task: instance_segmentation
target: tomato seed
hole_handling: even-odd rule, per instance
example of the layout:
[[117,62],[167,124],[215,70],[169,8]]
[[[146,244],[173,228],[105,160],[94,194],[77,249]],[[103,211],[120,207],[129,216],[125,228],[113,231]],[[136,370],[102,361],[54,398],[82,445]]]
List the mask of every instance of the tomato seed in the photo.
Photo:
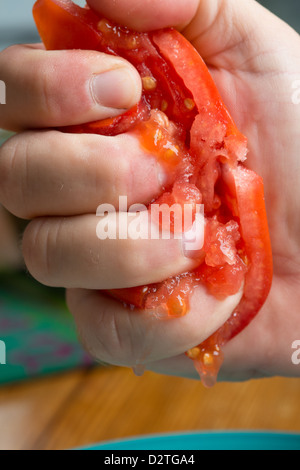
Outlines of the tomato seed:
[[188,98],[184,100],[184,104],[186,108],[190,111],[194,109],[195,105],[195,103],[193,99]]
[[167,110],[168,106],[168,102],[166,100],[162,100],[161,107],[161,111],[165,112]]
[[186,353],[188,357],[192,359],[196,359],[198,358],[200,353],[200,349],[196,347],[195,348],[191,348],[191,349],[186,352],[188,353]]
[[157,86],[157,82],[156,82],[155,78],[148,76],[147,77],[143,77],[142,80],[143,86],[146,91],[154,90]]

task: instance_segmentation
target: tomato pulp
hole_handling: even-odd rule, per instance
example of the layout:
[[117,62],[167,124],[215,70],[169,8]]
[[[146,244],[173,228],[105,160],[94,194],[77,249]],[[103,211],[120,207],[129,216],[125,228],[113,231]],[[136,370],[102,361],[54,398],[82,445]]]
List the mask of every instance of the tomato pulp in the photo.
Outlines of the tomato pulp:
[[192,359],[204,385],[210,386],[214,383],[222,363],[222,349],[225,344],[244,329],[259,311],[267,298],[272,283],[272,255],[266,214],[262,178],[242,165],[247,154],[247,139],[237,128],[224,104],[204,62],[192,45],[178,32],[172,28],[146,33],[137,33],[101,17],[87,7],[81,8],[69,0],[38,0],[34,6],[33,13],[41,37],[48,50],[75,49],[95,50],[123,57],[133,64],[140,74],[143,85],[142,99],[138,105],[119,117],[61,129],[68,132],[92,133],[111,136],[126,132],[137,134],[144,149],[155,155],[168,172],[169,180],[162,194],[155,203],[204,204],[205,226],[204,247],[198,255],[198,266],[194,271],[175,276],[158,284],[111,291],[110,294],[130,306],[174,317],[185,315],[189,309],[189,299],[195,287],[200,284],[205,285],[210,293],[219,299],[223,299],[244,289],[242,299],[227,322],[207,340],[186,352],[187,356]]

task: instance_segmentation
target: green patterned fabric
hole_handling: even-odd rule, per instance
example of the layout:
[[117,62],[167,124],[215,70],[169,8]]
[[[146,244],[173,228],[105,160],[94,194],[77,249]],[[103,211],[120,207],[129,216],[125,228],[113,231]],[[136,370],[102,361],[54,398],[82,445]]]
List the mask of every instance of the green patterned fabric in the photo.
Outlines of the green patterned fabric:
[[6,365],[0,364],[0,384],[16,381],[51,373],[58,372],[81,366],[91,366],[91,360],[79,344],[73,320],[66,307],[63,290],[44,287],[32,279],[26,272],[10,273],[0,273],[0,339],[6,346]]

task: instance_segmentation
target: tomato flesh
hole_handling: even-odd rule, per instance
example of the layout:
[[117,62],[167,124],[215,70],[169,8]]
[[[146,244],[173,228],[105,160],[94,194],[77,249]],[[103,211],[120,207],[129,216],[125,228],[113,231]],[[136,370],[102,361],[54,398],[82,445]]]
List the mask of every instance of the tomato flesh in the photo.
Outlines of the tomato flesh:
[[[272,282],[272,255],[264,200],[263,183],[260,177],[243,166],[247,153],[247,139],[237,128],[222,100],[207,68],[199,54],[181,34],[170,28],[149,33],[137,33],[101,17],[88,8],[81,8],[68,0],[37,0],[33,11],[35,20],[43,42],[48,49],[90,49],[121,56],[131,62],[139,72],[143,83],[143,92],[141,103],[121,116],[114,118],[61,129],[67,132],[96,133],[104,135],[115,135],[129,131],[136,135],[145,151],[155,156],[167,171],[168,179],[163,192],[155,204],[190,204],[195,215],[197,205],[204,203],[205,219],[204,249],[197,253],[198,267],[192,272],[180,274],[158,284],[110,291],[111,295],[132,308],[146,309],[161,317],[180,317],[189,311],[189,300],[194,289],[200,284],[204,284],[209,292],[220,300],[243,290],[242,300],[228,321],[206,341],[185,353],[191,358],[205,386],[214,384],[223,359],[222,346],[249,324],[265,302]],[[175,232],[176,218],[171,219],[171,229]]]

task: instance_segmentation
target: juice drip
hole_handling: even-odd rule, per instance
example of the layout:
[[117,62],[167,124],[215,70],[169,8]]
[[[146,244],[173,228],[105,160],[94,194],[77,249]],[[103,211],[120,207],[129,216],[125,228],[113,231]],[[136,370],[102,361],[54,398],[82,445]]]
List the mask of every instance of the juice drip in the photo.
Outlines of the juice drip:
[[137,364],[133,366],[132,369],[134,373],[137,377],[142,377],[144,375],[145,371],[145,366],[142,364]]
[[202,344],[187,351],[186,354],[189,358],[193,360],[194,366],[200,377],[202,384],[207,388],[211,388],[216,384],[219,371],[222,365],[224,357],[221,347],[218,342],[217,336],[213,335],[212,337],[202,343]]

